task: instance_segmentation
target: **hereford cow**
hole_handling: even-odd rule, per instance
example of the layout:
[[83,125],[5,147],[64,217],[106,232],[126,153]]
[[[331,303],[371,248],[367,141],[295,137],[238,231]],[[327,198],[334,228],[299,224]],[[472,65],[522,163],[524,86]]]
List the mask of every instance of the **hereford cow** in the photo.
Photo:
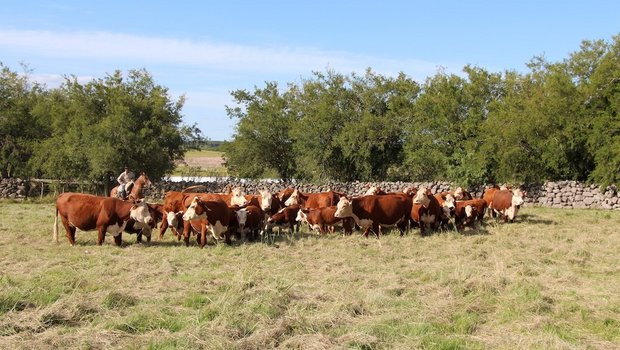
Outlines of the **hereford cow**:
[[319,208],[302,209],[298,211],[296,221],[307,224],[311,230],[317,230],[321,234],[326,234],[326,227],[332,234],[335,230],[335,226],[343,226],[345,234],[352,234],[352,224],[349,219],[350,218],[345,219],[334,216],[338,206],[329,206],[331,207]]
[[453,194],[456,200],[469,200],[473,199],[473,197],[468,191],[464,190],[460,187],[456,187],[458,188],[453,192],[450,193]]
[[455,226],[458,231],[462,231],[466,225],[467,226],[474,227],[474,223],[478,216],[478,211],[477,206],[475,206],[469,201],[457,201],[454,215],[455,221]]
[[111,197],[100,197],[86,194],[76,193],[63,193],[56,199],[56,213],[53,236],[55,241],[58,242],[58,215],[60,215],[62,223],[65,228],[67,238],[72,246],[75,244],[75,238],[76,228],[83,231],[98,230],[98,235],[97,244],[102,245],[104,241],[106,232],[114,236],[115,245],[120,246],[122,243],[122,233],[129,220],[132,219],[141,224],[150,225],[153,221],[146,203],[140,200],[134,200],[130,202]]
[[183,215],[184,225],[183,235],[186,246],[189,246],[189,240],[192,230],[200,233],[198,243],[202,249],[206,243],[206,235],[207,231],[211,234],[214,239],[221,239],[224,233],[226,244],[230,244],[230,235],[228,232],[228,227],[230,220],[230,210],[226,203],[220,200],[204,200],[204,194],[201,195],[195,195],[191,198],[186,199],[186,209]]
[[379,227],[387,227],[398,226],[402,237],[407,227],[409,215],[412,206],[411,199],[406,196],[400,195],[368,195],[370,196],[355,197],[350,199],[344,196],[340,200],[337,205],[337,209],[334,215],[339,218],[353,218],[357,225],[364,230],[364,236],[368,237],[368,233],[372,229],[378,239],[381,232]]
[[[284,229],[288,228],[291,235],[293,234],[294,230],[297,232],[299,231],[299,227],[296,221],[298,211],[300,210],[300,205],[292,205],[281,209],[275,214],[268,218],[267,222],[265,223],[264,232],[272,232],[274,227],[278,227],[280,231]],[[261,231],[261,236],[263,233]]]
[[170,227],[176,237],[180,240],[184,224],[182,218],[184,212],[194,196],[199,196],[202,201],[221,201],[225,203],[235,202],[236,203],[247,203],[246,199],[242,196],[238,195],[215,193],[198,193],[184,192],[170,191],[166,192],[164,199],[163,210],[164,219],[160,228],[159,240],[163,239],[164,234],[167,228]]
[[297,190],[295,190],[291,195],[284,203],[286,206],[295,205],[295,204],[299,205],[303,208],[321,208],[335,205],[344,194],[332,191],[316,193],[302,193]]
[[139,223],[132,219],[129,220],[124,230],[126,232],[132,234],[137,234],[136,243],[142,243],[142,235],[146,236],[147,242],[151,242],[151,236],[152,230],[156,228],[158,223],[162,222],[164,215],[163,208],[163,204],[153,204],[147,203],[150,214],[153,220],[149,225]]
[[498,190],[494,192],[491,202],[489,204],[489,209],[500,216],[506,223],[508,221],[513,222],[517,214],[520,207],[524,202],[523,198],[524,194],[520,189],[515,189],[511,190]]
[[453,194],[449,192],[442,192],[434,195],[442,209],[442,214],[440,220],[440,225],[443,229],[447,229],[448,227],[449,220],[454,217],[455,213],[456,205],[456,200]]
[[283,206],[282,202],[277,195],[273,195],[267,190],[259,191],[259,195],[246,195],[245,198],[250,202],[246,205],[252,205],[260,208],[264,213],[264,222],[272,215],[278,212]]
[[430,190],[422,186],[417,192],[415,197],[413,199],[413,206],[411,212],[411,219],[419,225],[421,234],[424,235],[425,228],[429,228],[434,230],[439,227],[443,213],[443,210],[438,201],[432,194]]
[[295,189],[290,187],[282,190],[277,193],[276,196],[280,201],[283,205],[286,202],[295,191]]
[[240,225],[241,229],[241,234],[245,236],[249,241],[253,241],[258,239],[259,233],[264,226],[263,224],[265,220],[265,213],[258,207],[253,205],[249,205],[243,208],[245,218],[238,220],[244,220],[243,225]]

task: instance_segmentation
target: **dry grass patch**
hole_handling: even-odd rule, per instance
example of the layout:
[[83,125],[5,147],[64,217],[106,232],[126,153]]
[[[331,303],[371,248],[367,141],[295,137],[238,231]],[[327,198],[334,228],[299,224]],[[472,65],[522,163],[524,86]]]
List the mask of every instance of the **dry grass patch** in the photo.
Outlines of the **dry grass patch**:
[[424,238],[413,232],[402,238],[395,234],[384,235],[380,240],[337,236],[318,237],[304,233],[293,239],[280,238],[275,244],[241,244],[186,248],[167,234],[166,241],[136,246],[134,236],[124,235],[125,247],[114,247],[109,237],[103,247],[95,246],[95,232],[78,232],[76,247],[51,242],[54,209],[51,203],[0,203],[0,348],[186,348],[231,349],[301,348],[322,349],[347,348],[370,349],[407,348],[440,349],[546,349],[583,348],[612,349],[620,347],[620,293],[620,260],[618,252],[620,212],[526,208],[516,223],[507,225],[491,223],[476,231],[439,233]]

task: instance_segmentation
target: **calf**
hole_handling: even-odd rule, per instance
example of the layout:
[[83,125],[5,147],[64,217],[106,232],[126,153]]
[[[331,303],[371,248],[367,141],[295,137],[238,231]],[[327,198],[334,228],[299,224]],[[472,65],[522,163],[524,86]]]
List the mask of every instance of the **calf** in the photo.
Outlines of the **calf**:
[[298,211],[296,221],[308,224],[311,230],[317,230],[322,234],[326,234],[326,229],[327,227],[332,234],[335,230],[335,226],[343,226],[345,234],[350,234],[352,231],[352,226],[348,218],[345,219],[334,216],[338,206],[329,206],[331,207],[320,208],[302,209]]
[[130,219],[142,224],[148,225],[152,224],[153,219],[145,202],[140,200],[126,201],[111,197],[101,197],[78,193],[63,193],[56,199],[56,213],[53,234],[54,241],[58,242],[58,216],[60,215],[62,223],[65,228],[67,238],[72,246],[75,245],[75,238],[76,228],[83,231],[98,230],[97,244],[102,246],[107,232],[114,236],[116,246],[122,245],[122,233]]

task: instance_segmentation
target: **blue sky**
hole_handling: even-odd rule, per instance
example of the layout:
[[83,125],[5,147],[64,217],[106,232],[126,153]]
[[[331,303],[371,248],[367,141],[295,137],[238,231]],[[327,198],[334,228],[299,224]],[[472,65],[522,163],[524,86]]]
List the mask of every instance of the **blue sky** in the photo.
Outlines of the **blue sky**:
[[15,71],[21,71],[20,61],[33,70],[32,77],[50,87],[58,86],[64,75],[77,75],[81,81],[102,77],[119,69],[126,72],[131,69],[146,68],[159,84],[168,87],[173,99],[185,94],[184,123],[197,125],[211,140],[231,139],[235,122],[227,117],[224,105],[233,105],[230,91],[264,86],[265,81],[275,81],[282,85],[311,77],[312,71],[334,70],[340,73],[362,72],[368,67],[381,74],[396,75],[400,70],[421,83],[441,67],[447,72],[459,74],[467,63],[495,72],[509,70],[526,71],[526,63],[534,56],[543,55],[550,61],[560,61],[578,49],[582,40],[609,40],[620,32],[620,1],[529,1],[374,1],[354,0],[274,1],[130,1],[60,1],[0,0],[0,62]]

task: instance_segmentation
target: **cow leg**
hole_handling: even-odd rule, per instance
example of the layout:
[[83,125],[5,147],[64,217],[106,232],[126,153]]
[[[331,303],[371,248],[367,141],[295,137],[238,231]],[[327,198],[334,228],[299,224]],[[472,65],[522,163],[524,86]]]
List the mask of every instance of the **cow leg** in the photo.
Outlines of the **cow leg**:
[[381,226],[377,223],[373,223],[372,226],[373,231],[375,234],[378,240],[381,234]]
[[400,231],[400,235],[401,237],[405,235],[406,230],[407,226],[407,221],[405,220],[402,221],[404,222],[399,223],[397,226]]
[[69,241],[69,243],[73,246],[75,245],[76,229],[76,228],[71,226],[68,221],[69,220],[62,217],[61,217],[63,225],[66,231],[66,236]]
[[160,228],[159,240],[161,241],[163,238],[164,234],[166,231],[168,227],[168,223],[166,215],[164,215]]
[[202,225],[200,234],[197,235],[197,240],[199,245],[201,249],[206,245],[207,237],[207,229],[206,225]]
[[105,236],[107,229],[107,225],[103,225],[99,227],[98,228],[98,237],[97,244],[101,246],[103,244],[105,237]]
[[[185,221],[184,224],[183,233],[184,241],[187,247],[188,245],[189,247],[189,241],[191,233],[191,224],[189,221]],[[179,241],[181,236],[182,235],[179,235]]]
[[122,244],[122,233],[121,231],[118,235],[114,236],[114,241],[116,246],[121,246]]

